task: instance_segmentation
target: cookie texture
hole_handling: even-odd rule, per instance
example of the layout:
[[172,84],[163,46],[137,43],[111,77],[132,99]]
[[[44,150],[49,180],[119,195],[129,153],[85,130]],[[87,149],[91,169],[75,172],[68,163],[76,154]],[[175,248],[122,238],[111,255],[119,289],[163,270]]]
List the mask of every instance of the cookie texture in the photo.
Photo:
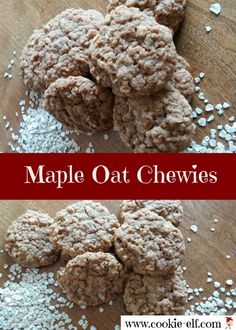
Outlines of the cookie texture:
[[109,211],[101,203],[90,201],[82,201],[69,206],[65,209],[58,212],[55,219],[55,223],[50,228],[50,238],[53,246],[60,248],[62,256],[66,259],[70,259],[78,255],[84,254],[86,252],[108,252],[113,243],[113,237],[115,229],[119,228],[119,223],[115,215],[109,213]]
[[49,215],[30,210],[29,209],[26,213],[16,219],[11,225],[8,229],[6,235],[6,240],[5,249],[12,258],[23,267],[39,267],[51,265],[58,259],[59,253],[59,249],[51,245],[49,238],[49,227],[54,223],[53,219]]
[[92,133],[113,128],[113,117],[114,97],[110,89],[105,88],[86,78],[82,77],[75,77],[71,76],[66,78],[59,78],[49,86],[44,95],[45,102],[44,106],[51,114],[68,127],[86,133]]
[[125,288],[124,301],[127,311],[135,315],[181,315],[185,313],[187,298],[186,284],[183,278],[182,271],[180,266],[177,271],[170,275],[153,277],[140,275],[139,274],[131,273],[128,278]]
[[191,143],[194,132],[192,124],[192,111],[191,107],[185,98],[181,95],[179,91],[169,84],[167,87],[154,96],[150,97],[140,97],[136,99],[116,97],[114,111],[114,119],[115,125],[119,131],[121,138],[125,144],[135,152],[146,153],[169,152],[179,152],[185,150]]
[[23,50],[20,60],[20,65],[23,79],[27,87],[35,91],[42,92],[54,81],[61,77],[76,76],[86,76],[89,74],[88,57],[87,51],[91,41],[99,29],[104,23],[104,16],[100,13],[94,10],[90,10],[86,11],[82,9],[67,9],[50,21],[40,29],[34,31]]
[[137,8],[129,8],[125,6],[119,6],[105,17],[105,24],[99,31],[95,37],[91,42],[89,51],[90,53],[90,70],[97,82],[105,87],[111,87],[115,95],[135,98],[142,95],[152,95],[156,93],[165,86],[166,82],[170,79],[175,69],[176,61],[176,52],[171,31],[167,28],[155,22],[154,18],[146,15]]
[[166,220],[171,222],[176,228],[181,224],[183,217],[183,208],[181,202],[178,200],[124,200],[120,207],[120,218],[122,222],[127,222],[135,220],[139,221],[140,219],[143,220],[147,219],[149,221],[155,221],[158,217],[156,216],[161,216]]
[[147,219],[125,223],[116,231],[114,240],[116,253],[126,266],[131,267],[135,273],[146,275],[155,276],[159,274],[165,274],[172,273],[177,269],[181,262],[185,251],[183,236],[179,229],[175,227],[169,222],[160,217],[155,221],[147,221]]
[[189,103],[191,102],[194,94],[194,80],[190,72],[190,66],[189,64],[182,56],[178,55],[177,57],[177,61],[176,68],[173,75],[171,80],[171,84],[177,89],[178,89],[181,94],[186,98]]
[[184,17],[186,8],[186,0],[110,0],[108,7],[108,12],[114,9],[120,5],[125,5],[128,7],[136,7],[145,12],[146,13],[151,13],[155,18],[158,23],[166,26],[172,29],[176,32],[180,25]]
[[108,253],[101,253],[103,252],[93,253],[87,252],[86,254],[80,255],[69,261],[65,268],[58,272],[58,279],[63,290],[64,289],[69,300],[80,305],[84,304],[89,306],[92,305],[97,305],[108,301],[117,295],[123,293],[124,281],[124,270],[122,265],[118,262],[114,256]]

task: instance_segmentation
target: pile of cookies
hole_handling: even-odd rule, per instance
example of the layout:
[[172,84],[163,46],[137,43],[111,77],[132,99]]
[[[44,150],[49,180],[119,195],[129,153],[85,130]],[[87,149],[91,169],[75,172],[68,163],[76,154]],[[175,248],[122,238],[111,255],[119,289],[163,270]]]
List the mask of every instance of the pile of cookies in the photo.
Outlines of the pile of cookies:
[[13,259],[23,267],[41,267],[54,264],[60,256],[66,265],[58,271],[57,275],[61,286],[70,301],[80,305],[99,305],[112,299],[117,295],[124,294],[124,301],[127,311],[133,314],[183,314],[186,306],[186,285],[182,275],[181,262],[185,249],[183,237],[178,227],[183,217],[183,210],[180,201],[133,201],[123,201],[120,210],[120,223],[114,214],[110,213],[101,203],[90,201],[81,201],[66,208],[57,213],[54,220],[49,215],[30,210],[15,220],[7,230],[5,249]]
[[27,87],[43,95],[45,108],[59,120],[71,128],[82,132],[91,133],[111,129],[114,124],[126,145],[136,152],[174,152],[183,151],[190,143],[193,136],[191,100],[194,90],[193,79],[189,71],[189,65],[184,58],[177,54],[173,40],[173,36],[183,20],[186,7],[186,0],[110,0],[106,16],[94,10],[68,9],[57,16],[40,29],[35,31],[29,39],[23,51],[20,61],[22,76]]

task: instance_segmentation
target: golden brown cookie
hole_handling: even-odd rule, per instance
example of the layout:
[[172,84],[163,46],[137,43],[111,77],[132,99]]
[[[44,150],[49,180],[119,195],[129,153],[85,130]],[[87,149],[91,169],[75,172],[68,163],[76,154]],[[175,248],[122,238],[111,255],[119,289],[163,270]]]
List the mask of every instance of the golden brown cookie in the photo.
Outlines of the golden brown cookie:
[[96,253],[85,252],[87,253],[80,255],[69,261],[65,268],[64,268],[58,272],[58,279],[62,288],[66,293],[69,300],[75,303],[82,305],[84,304],[89,306],[101,304],[108,301],[117,295],[123,293],[124,281],[124,271],[123,267],[112,254],[100,252]]
[[53,245],[61,249],[61,254],[67,259],[69,259],[87,252],[96,252],[101,251],[107,253],[113,244],[114,231],[119,227],[119,223],[115,215],[110,213],[101,203],[85,200],[69,206],[63,210],[59,211],[56,216],[54,224],[50,228],[50,238]]
[[6,243],[5,248],[9,255],[19,264],[24,267],[38,267],[47,266],[53,264],[58,259],[59,253],[59,249],[51,244],[49,238],[49,227],[53,224],[54,220],[47,214],[45,214],[30,210],[29,209],[26,213],[16,219],[11,225],[8,229],[6,235]]
[[119,6],[105,17],[105,24],[99,31],[95,37],[91,42],[89,51],[90,53],[90,69],[91,73],[98,83],[106,87],[111,87],[114,94],[121,96],[137,98],[143,95],[152,95],[156,93],[165,86],[166,82],[170,79],[175,69],[176,61],[176,52],[171,31],[167,28],[157,23],[153,17],[148,16],[137,8],[129,8],[125,6]]
[[181,267],[179,267],[177,271],[170,275],[153,277],[140,275],[139,274],[131,273],[128,277],[125,288],[124,301],[127,311],[135,315],[181,315],[185,312],[187,301],[186,283],[183,279]]
[[114,111],[114,121],[117,128],[124,143],[135,152],[144,153],[173,152],[180,152],[185,150],[191,143],[194,132],[192,124],[192,109],[186,99],[181,95],[179,91],[169,84],[168,86],[157,94],[151,97],[140,97],[135,99],[116,97]]
[[70,77],[58,79],[50,85],[44,94],[45,103],[44,104],[46,110],[69,128],[74,129],[80,132],[91,133],[107,130],[113,128],[113,117],[114,97],[110,89],[105,88],[86,78],[80,76],[76,77],[70,76]]
[[90,10],[86,11],[82,9],[67,9],[46,24],[40,29],[35,31],[29,39],[24,47],[20,61],[22,76],[27,87],[35,91],[43,92],[49,85],[60,77],[77,76],[87,76],[89,73],[88,58],[87,51],[91,41],[104,22],[104,18],[102,14],[94,10]]

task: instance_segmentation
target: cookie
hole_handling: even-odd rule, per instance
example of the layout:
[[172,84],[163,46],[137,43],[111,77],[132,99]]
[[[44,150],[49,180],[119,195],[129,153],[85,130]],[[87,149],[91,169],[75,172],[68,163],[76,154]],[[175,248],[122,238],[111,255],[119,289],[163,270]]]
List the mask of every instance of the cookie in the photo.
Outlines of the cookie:
[[70,76],[70,77],[58,79],[50,85],[44,94],[45,103],[44,104],[45,109],[53,115],[57,119],[67,126],[68,128],[87,133],[94,133],[94,132],[107,130],[113,128],[113,117],[114,97],[110,89],[105,88],[86,78],[82,77],[76,77]]
[[135,152],[144,153],[173,152],[180,152],[185,150],[191,143],[194,132],[192,124],[192,111],[191,107],[185,98],[181,95],[179,91],[169,84],[166,89],[164,89],[154,96],[150,97],[140,97],[135,99],[116,97],[114,111],[114,119],[115,125],[120,134],[122,141],[131,149]]
[[91,42],[89,51],[90,55],[90,69],[91,73],[98,83],[106,87],[111,87],[115,95],[135,98],[144,95],[152,95],[156,93],[165,86],[166,82],[170,79],[175,69],[176,61],[176,52],[171,31],[167,28],[157,23],[153,17],[148,16],[137,8],[129,8],[125,6],[119,6],[105,17],[105,24],[99,31],[95,37]]
[[[157,219],[156,215],[163,217],[166,221],[170,221],[176,228],[181,224],[183,217],[183,208],[181,202],[177,200],[124,200],[121,205],[120,210],[120,218],[122,222],[127,222],[135,220],[145,220],[145,217],[148,217],[148,221],[156,220]],[[143,210],[147,210],[146,214]]]
[[65,209],[58,212],[55,219],[55,223],[50,228],[50,238],[53,246],[61,249],[61,253],[65,259],[69,259],[87,252],[108,252],[113,244],[114,231],[119,227],[119,223],[115,215],[109,213],[109,211],[101,203],[90,201],[82,201],[69,206]]
[[5,249],[12,258],[19,264],[23,267],[40,267],[52,265],[58,259],[59,253],[59,249],[51,245],[49,238],[49,229],[50,225],[52,225],[54,221],[49,215],[30,210],[29,209],[26,213],[16,219],[11,225],[8,229],[6,235],[6,240]]
[[90,10],[86,11],[82,9],[67,9],[50,21],[40,29],[34,31],[24,47],[20,61],[22,76],[27,87],[35,91],[42,92],[54,81],[61,77],[76,76],[85,76],[89,75],[88,56],[87,51],[90,43],[100,27],[104,24],[104,16],[100,13],[94,10]]
[[108,7],[108,12],[114,9],[120,5],[125,5],[128,7],[136,7],[140,10],[146,13],[151,13],[155,18],[158,23],[166,26],[176,32],[184,18],[186,7],[186,0],[110,0]]
[[181,263],[185,250],[185,248],[183,236],[179,229],[175,227],[169,222],[160,217],[156,216],[159,218],[155,221],[148,221],[147,219],[125,223],[118,229],[116,230],[114,242],[117,255],[125,265],[133,269],[133,271],[139,274],[146,275],[155,276],[159,274],[167,274],[175,271]]
[[129,274],[125,288],[124,297],[124,301],[127,311],[135,315],[183,315],[185,312],[187,301],[187,297],[186,284],[183,278],[181,267],[174,274],[163,276],[160,275],[156,277],[145,276],[133,273]]
[[171,80],[171,84],[177,89],[178,89],[181,94],[186,98],[189,103],[191,103],[194,93],[194,80],[189,70],[190,70],[190,66],[189,64],[182,56],[178,55],[177,57],[177,61],[176,68]]
[[69,261],[65,268],[59,271],[58,272],[58,279],[62,288],[66,293],[68,300],[80,305],[84,304],[89,306],[101,304],[108,301],[117,295],[123,293],[124,281],[124,270],[122,265],[118,262],[114,256],[108,253],[99,252],[95,253],[86,252],[84,255],[80,255]]

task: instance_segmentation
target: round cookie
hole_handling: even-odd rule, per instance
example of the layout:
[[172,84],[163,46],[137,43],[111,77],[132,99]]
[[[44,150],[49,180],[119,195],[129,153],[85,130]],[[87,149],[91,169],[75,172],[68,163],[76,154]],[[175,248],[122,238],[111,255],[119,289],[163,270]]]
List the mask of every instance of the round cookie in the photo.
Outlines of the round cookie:
[[[147,216],[149,221],[156,219],[155,215],[163,217],[167,221],[171,222],[176,228],[181,224],[183,217],[183,208],[181,202],[177,200],[124,200],[120,207],[120,218],[122,222],[128,222],[134,220],[144,220],[144,215]],[[143,213],[145,209],[148,212]]]
[[50,237],[53,246],[61,248],[61,255],[65,257],[65,259],[69,259],[87,252],[108,252],[112,246],[113,242],[114,231],[119,227],[119,223],[115,215],[109,213],[109,211],[101,203],[90,201],[82,201],[69,206],[65,209],[58,212],[55,219],[55,223],[50,228],[51,232]]
[[105,17],[105,24],[99,31],[95,37],[91,42],[89,51],[90,53],[90,69],[91,73],[98,83],[106,87],[111,87],[115,95],[135,98],[144,95],[152,95],[156,93],[165,86],[166,82],[170,79],[175,69],[176,61],[176,52],[171,31],[167,28],[159,24],[151,17],[146,15],[137,8],[129,8],[125,6],[119,6]]
[[145,12],[146,13],[151,13],[155,18],[158,23],[166,26],[176,32],[180,25],[184,17],[186,8],[186,0],[110,0],[108,7],[108,12],[114,9],[120,5],[125,5],[128,7],[136,7]]
[[22,76],[27,87],[35,91],[42,92],[54,81],[61,77],[76,76],[85,76],[89,75],[88,56],[87,51],[90,43],[100,27],[104,24],[104,16],[100,13],[94,10],[90,10],[86,11],[82,9],[67,9],[50,21],[40,29],[34,31],[24,47],[20,61]]
[[185,98],[181,95],[179,91],[168,84],[168,87],[152,97],[142,97],[136,99],[116,97],[113,118],[116,126],[124,143],[135,152],[146,153],[169,152],[180,152],[185,150],[191,143],[194,132],[192,124],[192,111],[191,107]]
[[139,274],[131,273],[128,278],[125,288],[124,297],[124,301],[127,311],[135,315],[181,315],[185,313],[187,298],[186,284],[183,278],[180,266],[175,273],[171,275],[153,277],[140,275]]
[[110,89],[105,88],[86,78],[82,77],[76,77],[70,76],[70,77],[58,79],[50,85],[44,94],[45,103],[44,104],[45,109],[69,128],[77,130],[81,132],[90,133],[107,130],[113,128],[113,117],[114,97]]
[[177,61],[176,68],[171,80],[171,84],[177,89],[178,89],[181,94],[186,98],[189,103],[191,103],[194,93],[194,80],[189,70],[190,70],[190,66],[189,64],[182,56],[178,55],[177,57]]
[[65,268],[59,271],[58,272],[58,279],[63,290],[64,289],[69,300],[80,305],[84,304],[89,306],[101,304],[108,301],[117,295],[123,293],[124,281],[124,271],[123,267],[112,254],[100,252],[96,253],[85,252],[87,253],[80,255],[69,261]]
[[30,210],[29,209],[26,213],[16,219],[11,225],[8,229],[6,235],[6,240],[5,249],[12,258],[23,267],[39,267],[51,265],[56,262],[59,256],[59,249],[51,245],[49,238],[49,229],[50,225],[52,225],[54,221],[49,215]]
[[185,250],[185,248],[183,236],[179,229],[175,227],[169,222],[160,217],[155,221],[148,221],[148,219],[124,223],[120,228],[116,230],[114,242],[115,244],[115,249],[118,256],[125,265],[133,269],[133,271],[139,274],[146,275],[155,276],[162,273],[164,275],[175,271],[181,263]]

